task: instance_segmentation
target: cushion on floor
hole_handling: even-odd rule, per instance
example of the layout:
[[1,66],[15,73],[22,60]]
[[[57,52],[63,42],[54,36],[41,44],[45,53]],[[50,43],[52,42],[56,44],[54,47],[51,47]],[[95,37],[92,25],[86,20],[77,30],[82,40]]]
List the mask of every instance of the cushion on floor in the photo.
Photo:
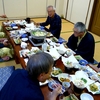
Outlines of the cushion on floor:
[[15,67],[13,66],[8,66],[4,67],[1,67],[0,70],[0,91],[6,83],[9,78],[14,70],[15,70]]

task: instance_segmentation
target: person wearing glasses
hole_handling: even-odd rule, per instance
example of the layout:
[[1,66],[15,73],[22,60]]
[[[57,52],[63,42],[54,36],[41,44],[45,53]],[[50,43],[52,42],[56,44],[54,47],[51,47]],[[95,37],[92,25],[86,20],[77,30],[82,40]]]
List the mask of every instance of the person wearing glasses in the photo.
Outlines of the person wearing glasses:
[[[55,7],[54,7],[51,5],[47,7],[47,10],[48,16],[45,22],[41,23],[36,23],[36,25],[44,26],[44,29],[48,32],[51,32],[55,38],[56,37],[58,39],[59,39],[61,30],[61,22],[62,24],[60,16],[55,13]],[[47,26],[50,25],[49,29],[45,27],[46,25]]]
[[94,38],[91,33],[89,33],[86,29],[86,28],[85,24],[81,22],[77,22],[74,26],[73,31],[74,32],[69,38],[67,44],[67,46],[71,49],[76,52],[76,54],[81,56],[82,58],[86,60],[90,63],[94,64],[94,57],[93,59],[94,55],[95,47],[95,42]]

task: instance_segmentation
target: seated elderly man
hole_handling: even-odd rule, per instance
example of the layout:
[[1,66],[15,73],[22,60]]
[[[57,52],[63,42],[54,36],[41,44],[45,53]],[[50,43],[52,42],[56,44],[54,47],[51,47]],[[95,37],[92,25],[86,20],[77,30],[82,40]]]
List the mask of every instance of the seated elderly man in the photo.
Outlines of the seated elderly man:
[[[44,82],[51,77],[51,73],[54,61],[52,57],[48,54],[43,52],[40,52],[35,54],[30,57],[28,62],[27,65],[26,69],[18,69],[14,71],[10,77],[7,82],[4,86],[0,92],[0,100],[44,100],[44,97],[42,92],[40,88],[39,82]],[[59,94],[60,92],[61,94],[61,85],[59,84],[58,83],[56,87],[48,97],[48,100],[56,100],[56,98]]]
[[47,32],[51,32],[55,38],[56,37],[58,39],[59,39],[61,30],[61,22],[62,24],[60,16],[55,13],[55,8],[52,6],[48,6],[47,8],[48,16],[45,22],[41,23],[37,23],[37,25],[44,26],[50,25],[49,29],[45,28],[47,27],[44,28]]
[[11,49],[8,48],[9,44],[7,39],[4,38],[5,39],[1,38],[3,39],[0,39],[0,61],[6,61],[10,59],[11,57],[12,59],[12,53]]
[[95,43],[94,38],[92,35],[93,34],[90,34],[87,30],[86,32],[86,28],[85,25],[81,22],[77,22],[74,26],[74,30],[73,28],[74,33],[69,37],[67,45],[69,48],[76,52],[77,55],[80,55],[86,60],[90,63],[94,63],[94,59],[93,59],[95,47]]

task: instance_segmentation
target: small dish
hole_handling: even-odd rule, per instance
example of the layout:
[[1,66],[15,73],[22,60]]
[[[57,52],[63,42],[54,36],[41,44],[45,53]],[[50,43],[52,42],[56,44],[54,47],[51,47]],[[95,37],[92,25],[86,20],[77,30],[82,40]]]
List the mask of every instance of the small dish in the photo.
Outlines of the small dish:
[[83,60],[79,60],[79,64],[80,64],[84,66],[88,64],[88,62],[87,61],[82,59]]
[[23,42],[21,42],[21,48],[24,49],[27,47],[27,43]]
[[21,40],[24,42],[28,41],[28,38],[22,38]]
[[62,84],[67,90],[70,86],[70,82],[62,82]]
[[100,72],[97,73],[98,78],[100,78]]
[[93,94],[100,94],[100,83],[98,82],[94,82],[96,83],[93,83],[88,86],[87,87],[88,91],[92,93]]
[[21,39],[13,39],[16,45],[17,44],[21,44]]
[[14,26],[11,28],[15,29],[18,29],[18,26]]
[[52,77],[58,77],[58,75],[62,73],[62,70],[59,68],[53,67],[51,74]]
[[13,29],[9,26],[10,27],[6,27],[6,31],[7,30],[9,31]]
[[58,80],[61,82],[71,82],[71,76],[65,73],[62,73],[58,75]]
[[37,53],[42,51],[37,47],[32,47],[31,50],[31,52]]
[[82,100],[94,100],[94,99],[90,94],[86,93],[82,93],[80,97],[81,99]]

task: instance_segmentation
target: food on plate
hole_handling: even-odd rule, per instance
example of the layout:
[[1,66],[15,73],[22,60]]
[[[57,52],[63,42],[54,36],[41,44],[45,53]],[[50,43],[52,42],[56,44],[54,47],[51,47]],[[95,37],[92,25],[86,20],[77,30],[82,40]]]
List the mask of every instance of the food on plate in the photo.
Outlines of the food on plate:
[[44,32],[40,31],[36,31],[34,32],[33,30],[32,34],[36,36],[45,36],[47,34]]
[[98,77],[94,75],[90,76],[91,79],[95,81],[99,80],[98,79]]
[[33,50],[34,53],[36,53],[40,51],[41,50],[35,49],[37,50]]
[[50,48],[49,44],[47,47],[47,50],[51,49]]
[[53,38],[50,38],[52,42],[58,42],[58,39],[55,37],[51,37]]
[[90,89],[90,90],[94,92],[99,90],[97,85],[94,83],[89,85]]
[[75,79],[74,82],[75,86],[79,88],[84,88],[86,83],[87,83],[87,80],[83,78],[79,78],[81,79]]
[[60,80],[62,82],[70,82],[70,79],[69,78],[65,78],[61,77]]
[[14,41],[16,44],[20,44],[21,43],[21,39],[17,38],[19,39],[14,39]]
[[57,57],[53,56],[52,55],[53,59],[57,59],[55,58]]
[[100,79],[100,73],[97,73],[97,74]]
[[79,100],[74,94],[70,94],[70,96],[71,100]]
[[6,27],[7,30],[12,30],[12,28],[10,27]]
[[66,63],[67,65],[65,66],[69,67],[73,67],[72,62],[68,61]]
[[83,83],[87,83],[87,80],[83,78],[80,79],[83,81],[85,82]]
[[69,50],[68,49],[66,53],[68,53],[66,54],[70,56],[72,53],[70,49]]
[[72,62],[68,61],[65,63],[69,65],[70,64],[72,64]]
[[53,70],[52,73],[54,76],[59,74],[63,72],[59,69],[55,69],[57,70]]
[[53,36],[49,31],[46,35],[48,37]]
[[79,55],[75,55],[75,57],[78,61],[82,59],[84,59]]
[[69,88],[70,86],[70,82],[62,82],[62,84],[65,88]]

